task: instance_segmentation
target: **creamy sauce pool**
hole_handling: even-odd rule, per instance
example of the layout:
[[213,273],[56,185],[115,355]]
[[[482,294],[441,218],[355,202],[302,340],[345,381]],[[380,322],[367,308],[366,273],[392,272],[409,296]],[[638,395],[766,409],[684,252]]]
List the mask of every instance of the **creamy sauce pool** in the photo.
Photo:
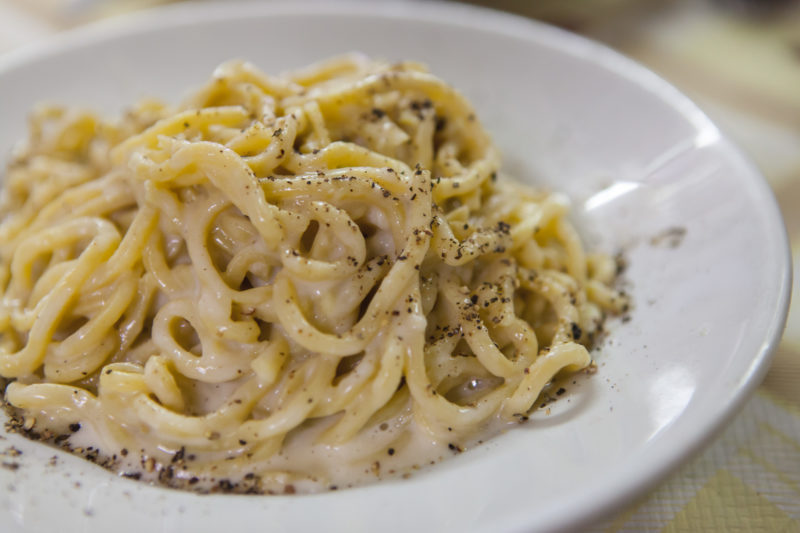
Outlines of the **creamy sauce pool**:
[[[320,435],[337,421],[337,416],[309,421],[290,433],[281,450],[265,460],[238,463],[224,475],[218,475],[211,471],[204,475],[194,471],[195,463],[226,461],[221,454],[189,454],[164,448],[163,462],[135,450],[121,449],[95,429],[90,419],[74,424],[63,434],[55,436],[36,432],[35,427],[25,428],[25,420],[12,418],[11,428],[37,440],[43,439],[83,456],[123,477],[158,485],[204,493],[309,494],[367,485],[381,480],[404,479],[437,463],[469,450],[527,421],[521,420],[511,422],[495,416],[477,433],[468,438],[434,438],[414,421],[409,411],[390,423],[381,423],[341,446],[320,444]],[[563,402],[556,406],[555,401],[564,398],[570,403],[571,395],[565,393],[587,375],[597,371],[593,364],[581,375],[565,376],[555,380],[546,388],[530,416],[530,424],[551,415],[551,408],[561,411],[570,408]],[[216,396],[206,399],[210,405],[223,402],[228,392],[221,386]],[[50,416],[45,412],[40,412],[36,420],[44,420]]]
[[[54,436],[48,432],[38,433],[34,428],[26,429],[24,420],[12,421],[12,429],[26,434],[36,440],[45,440],[86,458],[125,477],[154,484],[206,493],[213,492],[267,494],[308,494],[366,485],[380,480],[408,478],[416,472],[479,445],[518,423],[495,418],[480,433],[468,439],[432,439],[429,433],[418,426],[409,415],[390,424],[381,424],[340,446],[319,444],[319,436],[336,421],[336,417],[309,421],[290,433],[281,450],[265,460],[238,463],[223,475],[214,474],[214,461],[225,461],[221,454],[203,453],[190,454],[166,448],[161,461],[153,455],[143,455],[140,450],[119,449],[94,428],[89,419],[71,425],[66,433]],[[195,471],[195,465],[211,461],[208,473],[202,474]],[[40,412],[36,420],[48,419],[48,413]]]

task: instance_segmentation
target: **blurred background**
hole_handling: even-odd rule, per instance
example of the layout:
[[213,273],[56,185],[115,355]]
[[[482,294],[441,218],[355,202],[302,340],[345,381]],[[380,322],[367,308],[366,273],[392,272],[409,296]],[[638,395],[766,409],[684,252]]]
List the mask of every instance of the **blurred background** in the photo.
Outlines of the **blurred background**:
[[[800,130],[800,0],[466,0],[473,3],[541,20],[605,43],[654,70],[692,98],[760,167],[776,194],[791,240],[794,268],[793,309],[789,317],[785,334],[765,381],[725,433],[700,456],[652,492],[606,523],[596,525],[598,530],[617,531],[663,530],[668,531],[800,531],[800,287]],[[0,54],[46,39],[50,35],[97,20],[167,3],[163,0],[0,0]]]

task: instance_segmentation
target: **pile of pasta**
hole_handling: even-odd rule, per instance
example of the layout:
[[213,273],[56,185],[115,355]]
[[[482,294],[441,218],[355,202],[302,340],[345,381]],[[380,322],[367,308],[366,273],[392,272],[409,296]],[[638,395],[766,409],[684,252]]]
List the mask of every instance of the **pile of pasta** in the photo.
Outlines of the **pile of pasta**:
[[[286,470],[274,461],[292,446],[321,446],[367,456],[390,445],[402,452],[402,434],[413,430],[438,443],[465,442],[496,420],[525,420],[543,389],[558,374],[590,366],[589,347],[608,313],[622,310],[625,300],[613,287],[617,264],[608,256],[586,253],[568,218],[565,198],[500,178],[498,152],[464,96],[414,63],[388,64],[351,54],[278,76],[268,76],[246,61],[230,61],[219,67],[207,84],[176,108],[145,100],[113,122],[71,107],[41,106],[32,115],[29,138],[16,151],[5,176],[0,233],[0,374],[7,379],[6,400],[23,429],[45,437],[89,435],[106,464],[129,475],[133,454],[144,471],[189,482],[237,477],[287,483]],[[311,441],[294,436],[315,427]]]

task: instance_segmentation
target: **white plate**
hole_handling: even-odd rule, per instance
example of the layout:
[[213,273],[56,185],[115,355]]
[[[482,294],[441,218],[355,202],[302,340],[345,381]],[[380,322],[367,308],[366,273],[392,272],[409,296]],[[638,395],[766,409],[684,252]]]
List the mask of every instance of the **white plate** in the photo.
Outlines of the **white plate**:
[[[273,73],[353,49],[379,57],[422,60],[471,99],[505,155],[507,171],[570,194],[574,202],[575,217],[594,244],[610,251],[625,246],[631,266],[627,273],[635,305],[630,322],[613,324],[611,337],[596,355],[601,371],[571,389],[567,401],[556,402],[551,416],[541,416],[485,445],[408,479],[313,496],[267,497],[203,496],[151,487],[118,477],[83,461],[10,434],[0,447],[12,444],[23,451],[17,470],[0,469],[0,520],[3,530],[38,531],[306,531],[319,529],[349,531],[506,531],[576,527],[593,522],[644,492],[708,442],[760,382],[781,332],[787,308],[790,273],[786,236],[772,194],[758,172],[691,102],[651,73],[603,47],[560,30],[499,13],[457,5],[412,2],[401,4],[244,4],[179,6],[72,33],[43,47],[6,56],[0,62],[0,154],[24,133],[26,112],[36,101],[54,100],[112,111],[147,94],[174,100],[207,78],[217,63],[234,56],[247,58]],[[650,239],[671,228],[686,228],[679,246]]]

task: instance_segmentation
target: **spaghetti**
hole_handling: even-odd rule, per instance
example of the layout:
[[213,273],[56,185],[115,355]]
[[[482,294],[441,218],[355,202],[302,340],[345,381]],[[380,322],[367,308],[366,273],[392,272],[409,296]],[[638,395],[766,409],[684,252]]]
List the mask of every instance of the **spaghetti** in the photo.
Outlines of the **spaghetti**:
[[542,391],[558,372],[581,370],[592,362],[587,350],[607,313],[622,310],[625,300],[612,288],[616,266],[608,256],[586,253],[567,218],[564,198],[498,178],[499,154],[463,96],[415,63],[385,64],[354,55],[334,59],[274,78],[239,60],[223,64],[205,86],[176,109],[154,101],[143,102],[113,123],[74,109],[41,106],[34,114],[28,141],[19,148],[7,171],[0,228],[0,374],[9,380],[5,398],[22,428],[45,439],[58,436],[125,475],[157,479],[176,486],[254,492],[311,491],[404,471],[423,462],[411,450],[421,448],[426,463],[486,432],[493,422],[524,420]]

